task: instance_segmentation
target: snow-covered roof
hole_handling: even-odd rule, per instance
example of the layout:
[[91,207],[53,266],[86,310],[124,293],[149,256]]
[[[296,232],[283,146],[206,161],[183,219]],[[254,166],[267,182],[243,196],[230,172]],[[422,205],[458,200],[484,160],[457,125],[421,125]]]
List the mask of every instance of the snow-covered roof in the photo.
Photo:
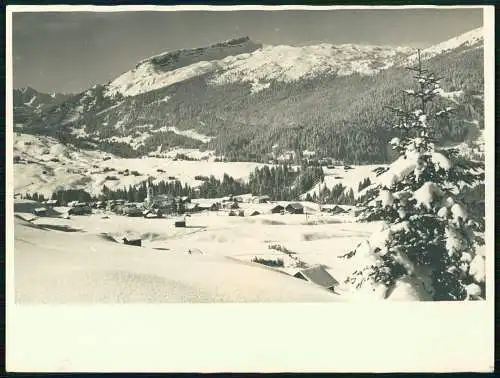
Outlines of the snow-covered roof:
[[328,273],[323,266],[319,265],[305,269],[303,269],[294,274],[294,276],[300,275],[307,280],[321,286],[325,288],[330,288],[339,284],[340,283]]

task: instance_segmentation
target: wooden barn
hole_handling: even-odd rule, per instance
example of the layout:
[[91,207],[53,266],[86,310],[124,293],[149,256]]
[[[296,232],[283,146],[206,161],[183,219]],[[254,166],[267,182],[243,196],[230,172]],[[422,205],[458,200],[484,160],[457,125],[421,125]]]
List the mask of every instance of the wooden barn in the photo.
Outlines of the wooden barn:
[[293,275],[294,277],[305,280],[320,286],[331,291],[334,291],[335,287],[339,285],[339,282],[329,274],[323,266],[319,265],[316,266],[300,270]]
[[278,214],[284,212],[285,208],[281,205],[276,205],[272,207],[270,211],[274,214]]
[[285,209],[288,213],[295,214],[304,214],[304,208],[302,204],[298,203],[291,203],[287,205]]

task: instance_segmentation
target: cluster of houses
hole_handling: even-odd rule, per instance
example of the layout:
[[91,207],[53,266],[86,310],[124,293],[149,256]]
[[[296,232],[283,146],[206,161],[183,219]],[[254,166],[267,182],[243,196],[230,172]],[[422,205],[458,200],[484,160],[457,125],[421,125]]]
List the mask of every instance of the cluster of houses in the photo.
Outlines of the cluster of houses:
[[[60,204],[56,199],[44,201],[43,205],[47,208],[64,205],[68,205],[68,215],[82,215],[91,214],[93,209],[108,211],[120,215],[131,217],[160,218],[166,215],[184,215],[189,216],[196,213],[209,212],[221,212],[231,216],[254,216],[262,214],[307,214],[303,204],[296,202],[279,202],[271,201],[269,196],[255,196],[251,194],[236,196],[227,196],[222,198],[212,199],[199,198],[193,199],[186,196],[174,196],[163,194],[154,195],[149,188],[145,202],[129,202],[123,199],[89,202],[72,201],[66,204]],[[321,212],[333,215],[349,212],[338,205],[322,205]]]
[[[319,157],[315,151],[307,149],[299,152],[302,162],[307,163],[313,163],[317,164],[321,166],[325,166],[331,167],[340,166],[344,165],[344,162],[336,159],[325,157]],[[273,164],[278,163],[283,164],[287,163],[289,164],[294,162],[297,158],[297,152],[293,150],[281,150],[278,144],[274,144],[271,149],[269,164]]]

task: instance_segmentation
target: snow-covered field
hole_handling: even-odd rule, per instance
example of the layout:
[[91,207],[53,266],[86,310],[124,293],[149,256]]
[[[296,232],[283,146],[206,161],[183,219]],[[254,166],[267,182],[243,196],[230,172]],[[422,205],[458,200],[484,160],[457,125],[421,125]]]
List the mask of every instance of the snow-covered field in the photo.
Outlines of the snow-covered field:
[[352,188],[355,195],[358,191],[358,184],[368,177],[372,182],[376,176],[376,173],[372,171],[378,167],[385,166],[387,165],[353,165],[352,168],[346,171],[342,165],[332,169],[324,169],[325,175],[324,182],[316,184],[311,190],[304,194],[304,198],[308,194],[313,195],[314,193],[319,194],[323,188],[332,189],[336,184],[341,184],[347,188],[347,190]]
[[[14,165],[14,193],[37,192],[49,196],[59,188],[72,189],[84,189],[93,194],[99,194],[104,184],[111,189],[120,189],[143,182],[149,177],[153,177],[156,182],[174,177],[183,185],[194,187],[201,185],[202,181],[196,180],[195,176],[213,176],[221,180],[226,173],[236,179],[247,180],[251,172],[265,164],[249,162],[214,162],[213,151],[202,151],[191,149],[172,149],[161,154],[165,157],[149,157],[129,159],[121,158],[100,152],[81,150],[60,143],[53,138],[41,136],[37,137],[26,134],[20,134],[14,137],[14,156],[22,160]],[[325,169],[325,183],[317,185],[308,192],[311,194],[327,185],[328,189],[339,183],[357,192],[358,184],[366,177],[373,178],[374,174],[372,170],[378,166],[352,166],[353,169],[345,171],[342,167],[334,169]],[[178,154],[184,154],[194,159],[201,159],[196,161],[173,160]],[[138,175],[122,173],[127,169],[131,172],[136,171]],[[110,181],[109,176],[117,178]],[[110,158],[103,160],[106,155]]]
[[[353,224],[351,215],[331,216],[318,213],[303,215],[260,215],[252,217],[229,217],[225,212],[197,214],[187,218],[187,228],[174,228],[174,218],[154,219],[130,218],[112,214],[97,213],[87,216],[74,216],[68,219],[58,216],[36,218],[29,214],[37,204],[31,201],[15,200],[15,274],[16,300],[20,302],[66,303],[71,302],[215,302],[219,301],[240,302],[309,302],[342,300],[344,296],[331,293],[320,287],[293,277],[278,270],[250,262],[255,257],[285,260],[285,271],[289,271],[293,262],[285,253],[270,249],[269,245],[278,244],[293,252],[296,257],[310,265],[321,264],[340,282],[352,271],[352,261],[337,258],[353,248],[378,228],[378,224]],[[125,236],[143,238],[142,248],[129,246],[114,242]],[[64,213],[65,208],[55,208],[56,212]]]
[[[36,192],[48,195],[59,188],[74,189],[84,189],[94,194],[100,193],[104,184],[111,189],[121,189],[125,186],[134,185],[144,181],[149,177],[154,177],[156,181],[167,180],[171,177],[175,177],[182,185],[187,184],[193,187],[201,185],[202,181],[196,180],[194,176],[201,175],[208,176],[213,175],[221,180],[225,173],[237,179],[246,179],[251,172],[263,164],[242,162],[186,161],[173,160],[176,154],[194,152],[183,149],[172,150],[167,154],[168,158],[156,158],[152,157],[132,159],[119,158],[108,154],[110,159],[104,161],[102,152],[79,150],[61,144],[49,137],[36,137],[26,134],[21,134],[14,138],[14,155],[22,160],[14,165],[14,192]],[[137,176],[132,174],[126,175],[118,173],[127,169],[131,171],[137,171]],[[208,155],[198,151],[199,158],[203,157]],[[117,180],[105,179],[109,176],[115,176]]]

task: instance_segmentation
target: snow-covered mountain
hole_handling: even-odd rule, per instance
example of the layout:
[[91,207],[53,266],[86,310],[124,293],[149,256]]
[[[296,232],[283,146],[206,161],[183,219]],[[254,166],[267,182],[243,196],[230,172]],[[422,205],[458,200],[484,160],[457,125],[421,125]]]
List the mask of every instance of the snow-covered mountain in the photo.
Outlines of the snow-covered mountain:
[[50,94],[40,92],[29,86],[24,88],[14,89],[13,95],[14,115],[14,124],[22,124],[26,121],[37,117],[53,105],[60,104],[75,95],[73,94],[54,93]]
[[[285,149],[294,147],[300,128],[304,134],[299,140],[302,148],[356,163],[380,163],[386,160],[385,135],[381,109],[391,104],[394,94],[409,83],[408,73],[402,68],[414,62],[414,50],[407,47],[320,44],[304,46],[267,46],[256,43],[246,36],[204,47],[166,52],[140,61],[135,67],[107,83],[100,85],[33,111],[38,98],[32,91],[15,93],[15,114],[25,130],[75,140],[87,147],[91,145],[125,156],[140,156],[156,150],[176,147],[216,149],[234,160],[265,159],[274,144]],[[422,50],[426,65],[443,77],[443,100],[457,108],[454,122],[459,129],[466,127],[465,123],[481,119],[482,112],[483,32],[480,28]],[[463,132],[454,130],[451,134],[455,142],[459,142]],[[46,94],[47,99],[55,98]]]
[[[484,40],[484,31],[482,27],[480,27],[450,39],[438,44],[422,50],[421,53],[421,57],[425,59],[429,59],[440,54],[443,54],[450,51],[461,48],[466,49],[477,48],[481,48]],[[414,63],[417,58],[417,54],[413,54],[408,58],[407,63]]]
[[345,76],[355,73],[366,74],[373,74],[391,66],[403,56],[410,54],[413,50],[407,47],[374,46],[347,44],[337,46],[329,44],[310,45],[297,47],[284,45],[270,46],[263,46],[253,43],[248,36],[204,48],[169,52],[142,60],[134,69],[123,74],[108,84],[109,94],[119,93],[125,96],[133,96],[181,82],[197,76],[210,74],[210,84],[222,84],[238,82],[251,83],[253,93],[269,87],[269,82],[273,80],[289,82],[325,74],[335,74]]

